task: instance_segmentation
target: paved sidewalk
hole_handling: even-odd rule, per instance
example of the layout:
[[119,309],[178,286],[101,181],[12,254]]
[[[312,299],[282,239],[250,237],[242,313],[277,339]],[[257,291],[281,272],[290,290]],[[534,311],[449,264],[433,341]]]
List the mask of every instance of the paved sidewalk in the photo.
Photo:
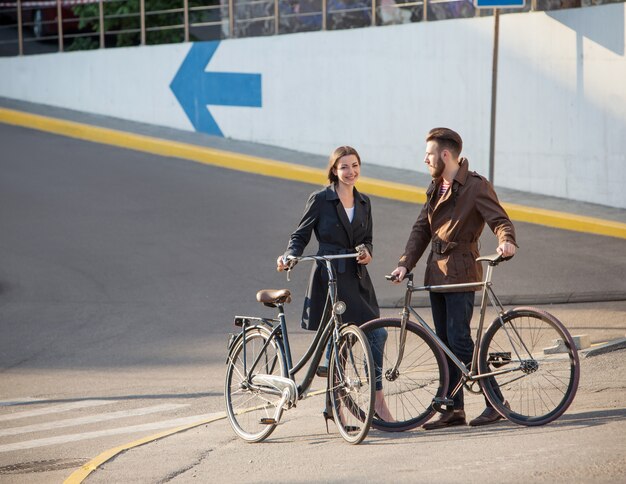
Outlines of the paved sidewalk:
[[[327,434],[321,414],[323,400],[321,395],[307,399],[285,414],[285,419],[264,443],[248,444],[236,437],[226,420],[222,419],[131,450],[104,464],[87,478],[88,483],[126,482],[131,483],[157,482],[427,482],[473,483],[530,482],[623,482],[626,478],[626,410],[622,404],[626,390],[626,352],[622,351],[581,360],[582,376],[578,394],[568,412],[557,421],[543,427],[521,427],[505,421],[486,427],[457,427],[436,431],[415,430],[402,433],[388,433],[372,430],[362,445],[352,446],[345,443],[331,424]],[[470,395],[466,398],[466,409],[469,419],[479,414],[483,409],[482,397]],[[321,380],[315,386],[321,388]]]
[[[93,461],[95,467],[86,482],[224,482],[352,482],[357,479],[380,482],[502,482],[502,474],[484,471],[492,460],[507,471],[507,482],[554,482],[572,477],[579,482],[605,482],[611,479],[620,481],[626,478],[626,441],[621,437],[626,429],[626,409],[623,404],[626,393],[626,350],[614,348],[612,352],[589,357],[581,354],[581,382],[576,398],[567,413],[554,423],[541,427],[522,427],[506,422],[483,428],[458,428],[429,432],[418,429],[409,432],[392,434],[372,430],[362,445],[353,447],[345,443],[331,424],[327,435],[321,414],[323,397],[315,396],[301,401],[296,408],[286,412],[284,420],[266,442],[250,445],[236,437],[225,418],[219,418],[214,421],[114,455],[111,461]],[[601,304],[576,304],[541,306],[559,318],[573,335],[587,334],[596,349],[626,337],[626,302],[610,302]],[[309,332],[294,328],[290,334],[295,356],[303,353],[312,336]],[[469,394],[466,398],[466,411],[470,419],[483,410],[483,397]],[[221,388],[222,368],[207,368],[211,390]],[[445,457],[451,448],[456,453],[464,453],[469,465]],[[313,389],[322,390],[324,382],[319,378],[314,381]],[[396,316],[397,309],[383,310],[383,316]],[[427,308],[423,315],[430,324],[429,312]],[[213,398],[206,408],[220,408],[214,405]]]

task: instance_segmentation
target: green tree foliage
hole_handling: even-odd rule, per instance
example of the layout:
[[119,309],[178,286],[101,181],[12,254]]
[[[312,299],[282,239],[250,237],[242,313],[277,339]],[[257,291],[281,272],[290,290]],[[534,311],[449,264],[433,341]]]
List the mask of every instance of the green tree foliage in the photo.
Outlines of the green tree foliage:
[[[140,0],[107,0],[103,2],[105,39],[107,47],[119,47],[139,45],[141,37]],[[184,25],[183,0],[145,0],[146,44],[157,44],[184,42]],[[189,24],[200,24],[208,22],[220,22],[220,0],[189,0]],[[74,11],[79,20],[82,31],[98,34],[100,30],[99,13],[99,2],[75,6]],[[190,40],[220,39],[220,26],[191,27]],[[98,35],[76,38],[70,48],[72,50],[82,50],[99,48]]]

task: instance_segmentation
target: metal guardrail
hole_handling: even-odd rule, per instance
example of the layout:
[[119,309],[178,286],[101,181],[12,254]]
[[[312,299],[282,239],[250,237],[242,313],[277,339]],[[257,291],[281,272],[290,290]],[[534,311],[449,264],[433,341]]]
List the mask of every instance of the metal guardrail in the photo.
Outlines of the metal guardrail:
[[[38,52],[59,52],[91,48],[103,48],[119,45],[139,45],[272,35],[309,31],[332,30],[491,15],[492,11],[475,9],[471,0],[0,0],[0,55],[21,55]],[[613,0],[529,0],[525,8],[511,11],[545,10],[609,3]]]

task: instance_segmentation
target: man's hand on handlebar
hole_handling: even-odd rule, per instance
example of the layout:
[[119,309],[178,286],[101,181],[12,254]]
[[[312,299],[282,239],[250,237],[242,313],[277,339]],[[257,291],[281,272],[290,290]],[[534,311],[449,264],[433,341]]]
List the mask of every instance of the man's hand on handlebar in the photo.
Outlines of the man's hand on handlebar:
[[404,278],[407,273],[407,268],[400,266],[395,269],[395,270],[391,272],[391,276],[394,276],[394,279],[390,280],[395,284],[399,284]]
[[513,243],[509,242],[504,242],[498,246],[496,250],[496,252],[502,256],[504,258],[509,258],[514,256],[516,251],[516,247]]

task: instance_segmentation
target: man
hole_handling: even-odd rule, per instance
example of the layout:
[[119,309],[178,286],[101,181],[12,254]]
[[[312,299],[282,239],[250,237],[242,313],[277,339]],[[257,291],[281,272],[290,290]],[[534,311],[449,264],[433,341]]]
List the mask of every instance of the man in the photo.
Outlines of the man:
[[[456,132],[447,128],[434,128],[427,134],[425,162],[433,179],[427,191],[427,199],[411,231],[405,250],[392,274],[398,278],[394,281],[398,284],[415,265],[429,245],[431,249],[427,262],[424,285],[436,285],[477,282],[482,280],[482,265],[475,260],[479,257],[478,242],[486,222],[498,239],[497,252],[505,257],[513,256],[517,247],[513,224],[500,204],[491,184],[483,177],[469,170],[467,158],[460,158],[462,139]],[[436,333],[460,360],[466,364],[471,362],[474,345],[471,337],[470,324],[473,312],[474,292],[480,287],[472,287],[454,292],[429,292]],[[453,398],[453,409],[448,408],[436,421],[425,424],[424,429],[434,429],[466,424],[462,386]],[[487,402],[487,407],[481,415],[469,423],[473,426],[490,424],[502,418]],[[449,360],[450,392],[455,388],[461,377],[459,368]]]

